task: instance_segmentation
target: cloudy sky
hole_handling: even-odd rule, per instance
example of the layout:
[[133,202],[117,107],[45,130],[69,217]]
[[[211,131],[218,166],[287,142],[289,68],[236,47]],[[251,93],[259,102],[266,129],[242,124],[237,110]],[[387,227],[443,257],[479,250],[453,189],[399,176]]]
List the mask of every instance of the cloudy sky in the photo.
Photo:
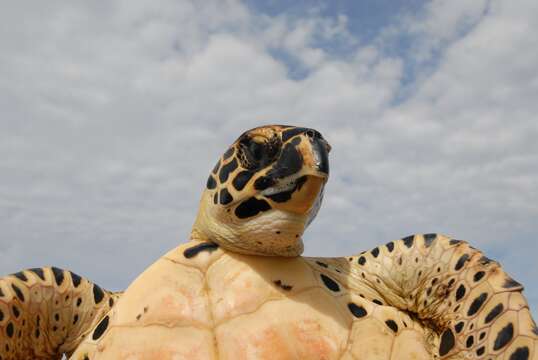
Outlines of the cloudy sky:
[[204,181],[217,156],[245,129],[268,123],[298,124],[319,129],[333,146],[330,180],[323,209],[305,236],[307,255],[333,256],[354,253],[412,233],[437,232],[468,240],[499,261],[527,287],[526,293],[536,310],[538,306],[538,118],[538,1],[532,0],[498,1],[494,0],[406,1],[381,0],[341,1],[232,1],[100,1],[84,2],[7,2],[0,13],[0,229],[0,274],[24,268],[52,264],[73,270],[110,289],[121,289],[154,260],[188,236]]

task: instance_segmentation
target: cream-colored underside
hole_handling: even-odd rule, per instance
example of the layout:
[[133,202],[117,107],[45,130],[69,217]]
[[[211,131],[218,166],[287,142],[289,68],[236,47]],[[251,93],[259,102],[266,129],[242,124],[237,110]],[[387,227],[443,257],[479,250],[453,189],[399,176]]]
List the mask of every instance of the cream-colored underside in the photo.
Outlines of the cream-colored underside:
[[[395,308],[376,305],[343,289],[337,293],[330,291],[320,280],[319,266],[315,266],[306,258],[271,258],[239,255],[217,250],[210,253],[205,250],[192,259],[185,259],[182,252],[193,243],[183,245],[169,252],[144,272],[128,289],[111,312],[109,330],[97,341],[85,340],[71,359],[83,359],[87,355],[89,359],[161,360],[198,359],[370,359],[433,359],[427,343],[427,335],[420,325]],[[366,308],[368,316],[355,318],[347,308],[350,301]],[[396,337],[383,321],[388,318],[393,319],[401,329]],[[281,287],[292,286],[288,291]]]

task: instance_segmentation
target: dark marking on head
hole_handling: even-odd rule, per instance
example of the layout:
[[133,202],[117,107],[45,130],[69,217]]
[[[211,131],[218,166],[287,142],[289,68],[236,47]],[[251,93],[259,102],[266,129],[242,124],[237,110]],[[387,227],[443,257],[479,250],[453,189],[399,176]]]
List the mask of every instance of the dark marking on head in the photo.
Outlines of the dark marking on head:
[[24,282],[26,282],[28,280],[25,274],[21,271],[22,272],[18,272],[11,275],[19,279]]
[[461,240],[451,239],[449,242],[450,245],[457,245],[463,242]]
[[209,242],[205,242],[203,243],[202,243],[186,249],[183,253],[184,257],[188,259],[192,258],[199,254],[202,251],[207,251],[211,252],[217,249],[218,248],[218,244]]
[[292,142],[285,145],[280,156],[272,168],[267,174],[269,177],[278,179],[279,178],[283,178],[295,174],[300,171],[303,165],[303,156]]
[[363,307],[351,302],[352,303],[348,303],[348,308],[352,315],[357,318],[361,318],[367,315],[367,311]]
[[53,273],[56,284],[59,286],[63,283],[64,277],[64,271],[61,269],[54,267],[51,268],[51,269]]
[[433,242],[437,237],[437,234],[433,233],[423,234],[424,242],[424,243],[426,247],[430,247]]
[[473,278],[475,282],[477,282],[481,280],[485,275],[485,272],[483,271],[479,271],[476,273],[475,274]]
[[243,201],[235,210],[235,214],[238,218],[243,219],[255,216],[261,212],[266,211],[272,208],[266,200],[259,200],[253,197],[252,197],[247,200]]
[[12,322],[9,322],[7,326],[6,327],[6,333],[9,338],[12,338],[14,333],[14,326]]
[[217,187],[217,183],[213,175],[209,175],[206,185],[207,189],[211,190],[216,188]]
[[461,321],[459,322],[455,325],[455,329],[456,333],[460,333],[463,330],[464,324],[465,323]]
[[265,196],[273,201],[281,203],[281,202],[285,202],[291,199],[293,193],[301,188],[307,180],[307,176],[303,176],[296,180],[296,183],[294,187],[290,190],[281,192],[271,195]]
[[364,256],[360,256],[358,259],[358,264],[360,265],[364,265],[366,262],[366,258]]
[[94,303],[97,304],[101,302],[104,296],[104,292],[103,291],[98,285],[94,284],[93,285],[93,289]]
[[27,270],[37,275],[40,279],[44,281],[45,279],[45,277],[44,272],[42,268],[32,268]]
[[507,277],[504,282],[503,287],[507,289],[515,288],[519,288],[523,289],[523,287],[520,283],[509,277]]
[[109,321],[109,317],[107,314],[96,327],[92,335],[92,339],[94,340],[98,340],[104,333],[108,327]]
[[215,205],[218,204],[218,194],[216,191],[213,197],[213,202]]
[[463,254],[458,260],[455,266],[455,271],[458,271],[462,269],[465,264],[468,260],[469,259],[469,255],[467,254]]
[[394,250],[394,244],[392,241],[390,242],[385,245],[390,253],[391,252]]
[[233,196],[228,192],[227,188],[222,188],[219,195],[219,200],[221,205],[226,205],[232,202],[233,200]]
[[288,291],[292,290],[293,286],[291,285],[284,284],[281,280],[276,280],[272,282],[277,286],[286,291]]
[[262,191],[274,185],[276,183],[275,182],[272,178],[265,176],[260,176],[254,183],[254,188],[259,191]]
[[398,329],[398,326],[394,320],[386,320],[385,323],[393,332],[397,333]]
[[439,356],[443,356],[449,353],[453,348],[455,344],[455,339],[454,335],[450,329],[447,329],[442,333],[441,338],[439,350]]
[[71,277],[72,281],[74,287],[77,288],[81,283],[82,278],[77,274],[72,272],[70,272]]
[[24,295],[20,289],[20,288],[16,286],[16,285],[12,283],[11,286],[17,297],[21,302],[24,302],[25,300]]
[[371,250],[372,257],[373,256],[375,258],[377,258],[379,254],[379,248],[377,247]]
[[334,292],[338,292],[340,291],[340,287],[337,282],[333,280],[333,279],[323,274],[320,274],[321,279],[325,286],[330,290]]
[[466,343],[466,347],[469,348],[473,346],[474,342],[474,336],[471,335],[467,337]]
[[328,265],[325,263],[320,261],[316,261],[316,265],[317,263],[320,267],[321,266],[325,268],[328,268]]
[[483,293],[481,294],[475,298],[471,304],[467,313],[468,316],[471,316],[475,314],[481,307],[486,300],[488,295],[486,294],[488,293]]
[[529,358],[529,348],[526,346],[522,347],[518,347],[510,356],[509,360],[528,360]]
[[504,309],[504,305],[501,303],[499,303],[493,308],[491,310],[487,315],[484,322],[486,324],[490,323],[493,319],[494,319],[500,314],[501,314]]
[[73,318],[73,325],[77,323],[79,318],[79,315],[77,314],[75,314]]
[[219,173],[219,179],[221,183],[225,183],[227,181],[230,174],[232,172],[238,167],[238,164],[237,159],[234,158],[232,161],[222,166]]
[[455,296],[456,301],[458,301],[462,299],[465,296],[466,290],[465,286],[462,284],[461,284],[456,291],[456,298]]
[[496,339],[495,340],[493,348],[494,350],[498,350],[502,348],[508,344],[512,339],[514,334],[514,328],[512,323],[509,323],[509,324],[502,328],[497,335]]
[[305,133],[305,132],[309,129],[300,127],[296,127],[288,130],[283,131],[281,135],[282,137],[282,142],[286,142],[291,138],[297,135]]
[[232,182],[233,185],[236,190],[239,191],[243,190],[246,185],[250,180],[254,174],[252,171],[245,170],[238,173],[235,177]]
[[410,235],[402,239],[402,240],[406,247],[411,248],[413,245],[414,239],[414,235]]
[[212,170],[212,173],[216,175],[220,167],[221,162],[220,159],[219,159]]
[[383,305],[383,304],[380,300],[376,299],[373,299],[372,302],[378,305],[384,306]]
[[235,152],[235,147],[230,147],[230,148],[226,150],[226,151],[223,155],[223,159],[226,160],[232,156]]

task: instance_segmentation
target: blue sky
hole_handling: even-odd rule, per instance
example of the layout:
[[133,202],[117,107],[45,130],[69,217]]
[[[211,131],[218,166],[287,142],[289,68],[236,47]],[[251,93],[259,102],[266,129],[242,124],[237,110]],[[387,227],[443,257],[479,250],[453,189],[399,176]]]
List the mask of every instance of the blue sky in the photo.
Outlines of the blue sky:
[[538,305],[537,277],[538,153],[536,114],[538,110],[538,37],[528,35],[538,33],[538,5],[532,0],[508,4],[502,1],[354,1],[306,2],[169,1],[152,4],[144,1],[77,3],[52,1],[44,8],[13,2],[0,13],[0,152],[7,155],[0,157],[0,225],[3,229],[1,273],[48,264],[69,268],[110,289],[124,289],[135,276],[167,250],[187,238],[195,214],[199,193],[217,155],[244,130],[267,122],[298,124],[319,129],[333,146],[331,178],[322,210],[305,237],[307,255],[331,256],[355,253],[412,233],[440,232],[469,241],[503,264],[514,277],[527,285],[526,293],[535,309]]

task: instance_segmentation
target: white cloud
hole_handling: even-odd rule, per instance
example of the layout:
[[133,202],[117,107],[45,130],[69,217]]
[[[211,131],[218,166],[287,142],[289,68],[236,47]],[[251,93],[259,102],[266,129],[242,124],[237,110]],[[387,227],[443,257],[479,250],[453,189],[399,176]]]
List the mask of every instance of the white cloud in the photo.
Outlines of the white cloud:
[[[536,118],[538,91],[537,51],[538,9],[532,0],[507,5],[499,1],[428,3],[420,14],[407,16],[381,33],[378,39],[367,45],[348,30],[346,16],[330,19],[315,11],[308,18],[254,14],[239,2],[101,2],[90,5],[55,2],[43,9],[20,1],[1,12],[0,97],[0,168],[0,224],[4,232],[0,247],[4,257],[0,273],[48,263],[68,267],[110,288],[123,287],[158,256],[188,235],[204,180],[217,155],[243,130],[267,122],[300,124],[317,128],[333,143],[332,175],[323,209],[307,235],[307,254],[334,255],[352,253],[409,233],[439,231],[471,240],[494,257],[501,257],[510,271],[528,285],[528,294],[538,306],[538,289],[532,287],[538,268],[535,262],[538,207],[538,154]],[[387,55],[387,44],[405,36],[410,46],[396,55]],[[347,44],[347,54],[330,51],[333,43]],[[295,79],[287,57],[304,73]],[[414,83],[402,83],[411,67]]]

